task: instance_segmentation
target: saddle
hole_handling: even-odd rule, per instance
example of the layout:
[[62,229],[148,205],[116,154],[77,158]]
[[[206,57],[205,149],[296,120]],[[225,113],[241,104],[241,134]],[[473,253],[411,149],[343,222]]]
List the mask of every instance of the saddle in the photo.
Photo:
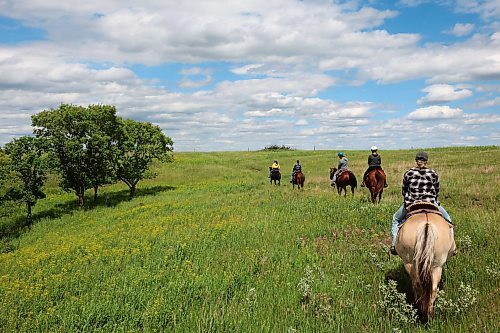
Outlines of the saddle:
[[407,213],[402,222],[400,226],[406,222],[411,216],[424,213],[425,214],[434,214],[439,215],[449,223],[450,227],[453,227],[453,224],[451,222],[444,218],[443,214],[441,212],[436,204],[429,202],[417,202],[412,204],[407,207]]
[[340,170],[337,175],[337,177],[338,177],[344,173],[347,173],[352,174],[352,172],[348,169],[343,169],[345,170]]

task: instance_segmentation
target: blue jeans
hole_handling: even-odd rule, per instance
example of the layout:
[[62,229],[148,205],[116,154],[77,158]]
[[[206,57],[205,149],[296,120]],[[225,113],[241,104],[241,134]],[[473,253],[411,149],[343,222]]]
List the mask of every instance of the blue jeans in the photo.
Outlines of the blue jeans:
[[[404,205],[402,205],[393,216],[392,227],[392,245],[395,245],[396,239],[400,224],[402,223],[404,218],[408,212],[407,211],[404,207]],[[443,217],[451,223],[452,222],[450,217],[446,210],[440,205],[439,204],[438,208],[441,213],[442,213]],[[453,237],[453,228],[451,228],[452,235]]]

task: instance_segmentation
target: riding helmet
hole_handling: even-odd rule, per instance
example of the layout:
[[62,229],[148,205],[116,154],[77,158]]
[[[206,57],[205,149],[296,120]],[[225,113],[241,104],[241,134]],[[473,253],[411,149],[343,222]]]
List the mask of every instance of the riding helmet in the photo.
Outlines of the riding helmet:
[[428,161],[428,154],[426,152],[422,151],[418,152],[417,151],[415,159],[418,160]]
[[376,151],[379,149],[375,146],[372,146],[371,149],[371,151]]
[[343,157],[344,155],[344,153],[343,152],[339,152],[338,155],[339,157]]

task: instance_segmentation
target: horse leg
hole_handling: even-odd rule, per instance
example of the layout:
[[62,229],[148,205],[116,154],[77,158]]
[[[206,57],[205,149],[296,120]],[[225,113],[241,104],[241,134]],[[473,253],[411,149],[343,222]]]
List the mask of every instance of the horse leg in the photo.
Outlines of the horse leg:
[[432,276],[432,289],[431,298],[429,303],[428,314],[429,317],[432,316],[434,308],[433,306],[436,299],[437,293],[437,287],[441,279],[442,273],[442,267],[436,267],[433,269]]

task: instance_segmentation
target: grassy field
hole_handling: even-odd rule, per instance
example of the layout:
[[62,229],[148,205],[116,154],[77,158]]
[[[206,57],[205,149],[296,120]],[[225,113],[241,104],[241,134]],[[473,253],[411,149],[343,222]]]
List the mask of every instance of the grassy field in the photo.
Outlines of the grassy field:
[[[78,209],[75,196],[58,190],[54,178],[47,186],[48,198],[39,202],[34,210],[35,224],[22,228],[19,215],[0,222],[2,238],[0,260],[0,332],[386,332],[492,332],[500,330],[500,262],[499,254],[500,147],[429,149],[429,166],[437,170],[441,178],[441,201],[456,223],[455,235],[460,253],[446,264],[439,307],[429,325],[413,324],[399,293],[412,294],[400,259],[387,253],[392,215],[402,202],[400,189],[403,172],[414,164],[414,151],[381,151],[389,185],[379,206],[371,205],[367,189],[357,189],[355,196],[339,197],[329,185],[329,166],[336,166],[338,159],[333,151],[230,152],[216,153],[175,153],[175,163],[156,166],[158,178],[139,183],[138,196],[128,201],[126,185],[118,184],[104,188],[98,201],[93,204],[89,190],[87,210]],[[296,159],[300,159],[306,176],[305,190],[293,192],[287,178]],[[359,178],[366,166],[367,151],[346,151],[351,168]],[[268,184],[268,167],[274,159],[279,159],[284,176],[280,187]],[[390,281],[397,281],[397,291],[393,289]]]

